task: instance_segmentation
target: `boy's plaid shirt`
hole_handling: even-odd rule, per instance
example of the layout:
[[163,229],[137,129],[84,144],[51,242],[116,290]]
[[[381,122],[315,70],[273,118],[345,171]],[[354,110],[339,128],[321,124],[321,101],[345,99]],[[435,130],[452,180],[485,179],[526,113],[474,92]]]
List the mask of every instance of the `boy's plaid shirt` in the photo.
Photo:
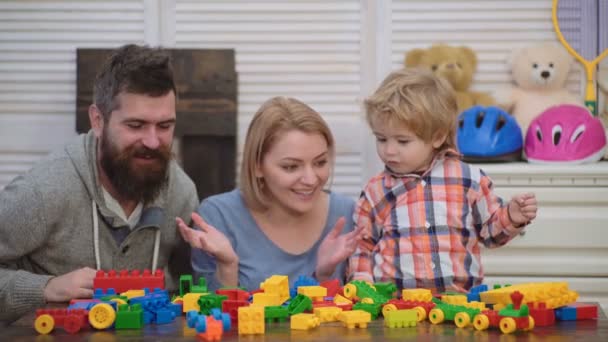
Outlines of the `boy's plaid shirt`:
[[354,213],[355,225],[364,225],[367,236],[360,243],[349,264],[349,278],[370,281],[394,281],[399,288],[429,288],[435,293],[447,291],[466,291],[472,286],[480,284],[483,278],[483,269],[480,258],[480,243],[490,248],[504,245],[522,230],[513,226],[509,218],[507,206],[493,191],[492,181],[482,170],[459,160],[455,151],[449,150],[436,157],[429,170],[422,175],[397,175],[386,170],[370,180],[361,195]]

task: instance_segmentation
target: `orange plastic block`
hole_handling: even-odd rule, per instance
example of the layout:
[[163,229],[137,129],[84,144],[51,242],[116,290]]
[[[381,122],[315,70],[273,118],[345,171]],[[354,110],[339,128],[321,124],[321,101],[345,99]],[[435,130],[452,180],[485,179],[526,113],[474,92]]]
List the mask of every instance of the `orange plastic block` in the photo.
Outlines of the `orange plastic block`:
[[197,339],[210,342],[211,341],[220,341],[222,337],[223,331],[223,324],[211,316],[207,316],[206,323],[206,328],[205,332],[197,334]]

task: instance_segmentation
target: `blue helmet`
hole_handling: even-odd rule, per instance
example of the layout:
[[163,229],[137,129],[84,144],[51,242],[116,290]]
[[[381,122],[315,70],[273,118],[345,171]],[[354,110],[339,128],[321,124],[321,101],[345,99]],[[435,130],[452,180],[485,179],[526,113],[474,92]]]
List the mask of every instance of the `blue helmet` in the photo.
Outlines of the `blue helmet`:
[[520,160],[523,146],[523,139],[520,127],[512,116],[498,107],[488,107],[474,106],[461,113],[458,118],[457,137],[457,145],[459,150],[463,155],[464,160],[476,162],[493,161],[497,162],[504,161],[511,161]]

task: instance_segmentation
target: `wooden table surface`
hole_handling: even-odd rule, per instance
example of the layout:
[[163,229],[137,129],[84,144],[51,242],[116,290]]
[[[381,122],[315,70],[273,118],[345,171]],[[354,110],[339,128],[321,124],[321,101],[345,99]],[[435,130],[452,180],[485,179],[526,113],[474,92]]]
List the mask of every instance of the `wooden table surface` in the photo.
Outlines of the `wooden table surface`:
[[[450,322],[434,325],[427,321],[419,323],[417,327],[392,329],[384,327],[382,318],[371,322],[367,329],[347,329],[338,322],[324,323],[319,327],[308,331],[291,330],[288,323],[278,323],[266,324],[266,335],[247,335],[239,336],[235,327],[223,336],[222,341],[283,341],[287,340],[306,341],[381,341],[396,340],[403,341],[420,339],[434,341],[472,340],[479,341],[498,341],[502,342],[519,341],[563,341],[578,340],[587,342],[608,341],[608,319],[600,309],[600,318],[596,320],[572,321],[562,321],[551,327],[536,327],[530,332],[518,332],[507,335],[501,334],[499,330],[491,328],[485,331],[477,331],[472,327],[461,329],[456,327]],[[89,329],[74,335],[67,334],[62,328],[55,329],[50,335],[38,335],[33,326],[34,315],[29,315],[6,328],[0,328],[0,341],[33,341],[40,342],[63,341],[87,341],[100,342],[149,340],[156,341],[196,341],[195,329],[188,328],[184,317],[178,317],[173,323],[162,325],[148,325],[140,330],[115,330],[100,331]]]

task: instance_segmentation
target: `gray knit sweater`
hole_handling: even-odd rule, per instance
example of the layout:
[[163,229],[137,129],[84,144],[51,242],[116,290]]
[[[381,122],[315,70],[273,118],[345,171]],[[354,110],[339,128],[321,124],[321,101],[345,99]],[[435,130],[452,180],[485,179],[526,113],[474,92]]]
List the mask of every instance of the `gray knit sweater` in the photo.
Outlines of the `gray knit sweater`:
[[[195,186],[173,160],[169,167],[169,184],[155,201],[144,208],[140,221],[119,244],[113,233],[127,226],[126,222],[107,209],[98,180],[96,166],[96,137],[90,132],[79,136],[63,150],[52,154],[29,171],[15,179],[0,192],[0,321],[13,320],[33,309],[44,306],[43,289],[51,277],[64,274],[82,267],[97,267],[94,237],[94,218],[98,223],[98,250],[100,267],[105,270],[116,269],[151,269],[156,266],[165,271],[167,288],[175,289],[180,274],[189,273],[189,249],[176,230],[175,217],[179,216],[188,222],[191,213],[196,209],[198,202]],[[159,242],[157,265],[153,265],[153,259],[155,239]]]

